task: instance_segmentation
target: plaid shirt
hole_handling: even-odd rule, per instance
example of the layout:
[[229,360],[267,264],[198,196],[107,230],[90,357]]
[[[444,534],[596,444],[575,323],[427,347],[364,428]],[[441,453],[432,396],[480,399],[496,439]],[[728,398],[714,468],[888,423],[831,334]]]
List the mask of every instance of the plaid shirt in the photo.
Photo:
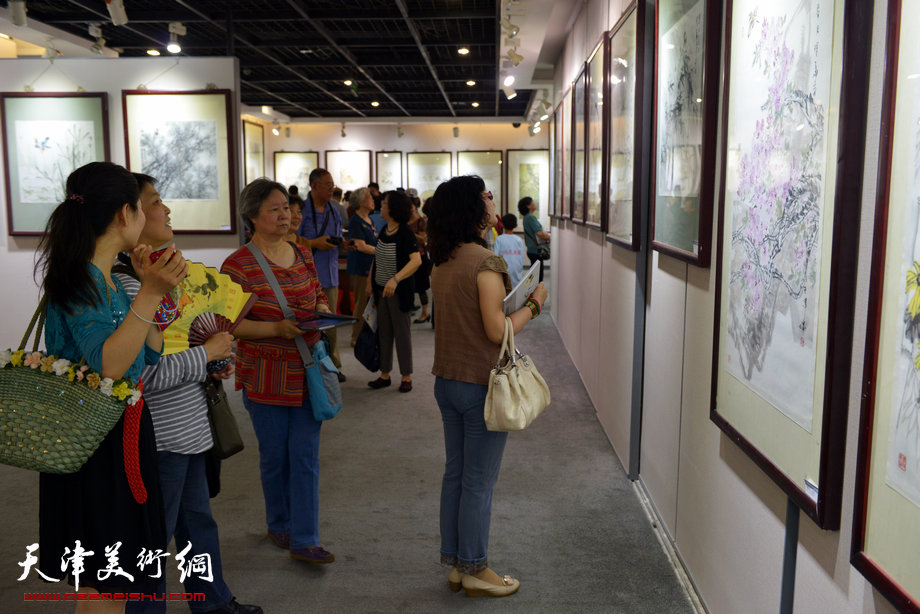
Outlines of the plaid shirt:
[[[245,389],[249,398],[259,403],[287,406],[301,406],[305,389],[303,362],[293,339],[274,337],[256,340],[239,340],[236,355],[236,389]],[[316,273],[310,250],[297,246],[299,256],[290,268],[280,267],[268,261],[292,310],[300,322],[311,318],[303,310],[312,310],[321,304],[329,305]],[[261,321],[280,321],[283,315],[272,289],[251,252],[244,246],[229,256],[220,270],[248,291],[259,297],[246,319]],[[315,344],[320,338],[318,331],[303,334],[309,346]]]

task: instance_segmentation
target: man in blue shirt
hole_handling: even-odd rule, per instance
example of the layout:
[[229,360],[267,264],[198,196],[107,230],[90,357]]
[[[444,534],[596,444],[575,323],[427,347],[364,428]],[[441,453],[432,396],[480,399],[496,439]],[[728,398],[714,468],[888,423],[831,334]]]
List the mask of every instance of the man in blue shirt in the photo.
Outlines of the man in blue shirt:
[[[340,213],[332,201],[335,184],[330,173],[326,169],[318,168],[312,171],[309,177],[310,191],[306,197],[302,213],[302,220],[297,232],[309,241],[319,279],[333,313],[337,313],[339,279],[338,274],[338,246],[342,241],[343,222]],[[332,359],[337,368],[341,369],[341,362],[338,351],[336,329],[332,328],[326,331],[332,346]],[[345,381],[345,377],[340,371],[339,376],[340,381]]]

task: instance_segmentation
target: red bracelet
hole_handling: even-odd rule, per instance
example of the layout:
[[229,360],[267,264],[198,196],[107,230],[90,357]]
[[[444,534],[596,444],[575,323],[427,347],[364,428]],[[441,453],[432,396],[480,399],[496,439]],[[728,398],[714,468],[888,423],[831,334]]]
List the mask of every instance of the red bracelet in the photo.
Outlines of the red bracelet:
[[539,307],[541,312],[542,312],[542,304],[539,300],[534,297],[536,296],[531,295],[529,298],[535,301]]

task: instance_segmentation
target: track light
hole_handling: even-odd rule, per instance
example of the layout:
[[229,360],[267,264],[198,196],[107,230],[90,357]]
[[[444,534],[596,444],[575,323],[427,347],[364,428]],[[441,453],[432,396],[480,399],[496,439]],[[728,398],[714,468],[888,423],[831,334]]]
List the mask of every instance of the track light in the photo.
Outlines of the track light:
[[103,37],[98,37],[93,45],[91,45],[90,50],[97,55],[101,55],[106,43],[106,39],[102,38]]
[[277,121],[273,123],[272,131],[273,135],[278,136],[280,135],[280,125]]
[[25,0],[10,0],[8,6],[12,22],[14,26],[23,27],[27,25],[27,12]]
[[129,20],[126,13],[123,0],[106,0],[106,5],[113,25],[120,26],[127,24]]
[[402,138],[404,135],[403,129],[401,125],[402,124],[397,124],[397,138]]
[[500,22],[502,29],[505,30],[506,35],[510,38],[516,37],[520,31],[520,27],[512,23],[509,18],[505,17]]
[[459,128],[460,127],[457,126],[453,127],[453,134],[454,138],[458,138],[459,136]]
[[181,47],[178,42],[178,36],[182,36],[186,35],[187,31],[186,27],[180,22],[170,22],[168,26],[168,30],[170,34],[170,41],[167,47],[167,51],[174,54],[181,52]]
[[516,90],[510,85],[504,84],[500,87],[508,100],[514,99],[517,95]]
[[515,77],[512,75],[508,75],[504,77],[503,81],[503,85],[506,86],[512,86],[515,82]]
[[518,66],[521,62],[523,60],[523,56],[522,56],[516,52],[516,48],[512,48],[507,50],[506,56],[511,62],[514,67]]
[[170,40],[167,46],[167,51],[173,54],[177,54],[181,52],[181,46],[179,45],[177,35],[173,32],[170,36]]
[[340,132],[342,138],[346,138],[346,125],[343,121],[342,126],[342,127],[341,134]]

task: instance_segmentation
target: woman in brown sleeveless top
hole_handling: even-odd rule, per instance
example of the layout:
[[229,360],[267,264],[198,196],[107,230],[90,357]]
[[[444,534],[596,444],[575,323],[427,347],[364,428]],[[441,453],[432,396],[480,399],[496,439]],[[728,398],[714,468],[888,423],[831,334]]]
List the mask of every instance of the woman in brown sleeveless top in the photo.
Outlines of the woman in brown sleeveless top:
[[[511,288],[505,261],[486,248],[483,233],[495,219],[495,205],[481,178],[476,176],[461,176],[441,184],[431,199],[428,224],[428,250],[435,267],[432,276],[433,298],[438,310],[435,326],[435,357],[432,372],[436,377],[434,393],[444,422],[446,462],[442,485],[440,518],[442,562],[452,566],[448,579],[452,591],[464,588],[469,596],[506,596],[518,591],[521,582],[508,576],[501,577],[488,567],[488,541],[493,487],[497,480],[507,433],[487,431],[483,414],[490,372],[497,360],[504,331],[503,299]],[[516,334],[538,313],[548,293],[541,282],[532,295],[534,302],[510,315]]]

